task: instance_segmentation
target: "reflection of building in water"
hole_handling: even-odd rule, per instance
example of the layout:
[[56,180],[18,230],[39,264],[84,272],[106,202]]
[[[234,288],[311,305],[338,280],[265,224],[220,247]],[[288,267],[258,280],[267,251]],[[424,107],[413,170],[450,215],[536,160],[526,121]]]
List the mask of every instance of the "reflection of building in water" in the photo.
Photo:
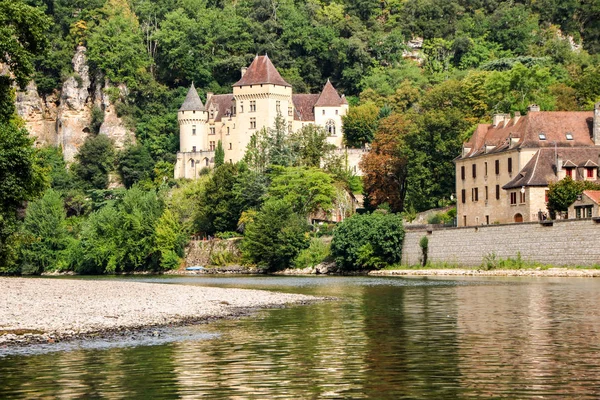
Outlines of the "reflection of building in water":
[[[456,290],[459,306],[457,322],[459,366],[462,386],[478,393],[512,393],[551,390],[554,394],[559,385],[561,393],[586,394],[585,382],[587,372],[578,367],[577,379],[571,379],[569,370],[589,357],[592,365],[597,364],[597,355],[587,354],[590,343],[598,342],[600,335],[597,305],[600,301],[600,293],[590,290],[585,297],[577,298],[570,296],[569,287],[563,279],[560,285],[554,285],[552,278],[526,285],[522,281],[514,280],[511,285],[458,286]],[[590,382],[595,380],[597,371],[589,370]],[[590,312],[592,318],[577,313]]]

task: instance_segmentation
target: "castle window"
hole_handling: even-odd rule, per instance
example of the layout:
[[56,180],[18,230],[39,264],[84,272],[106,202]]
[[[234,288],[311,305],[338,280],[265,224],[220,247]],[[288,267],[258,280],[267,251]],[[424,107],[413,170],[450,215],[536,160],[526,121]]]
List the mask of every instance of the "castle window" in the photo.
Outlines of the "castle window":
[[488,186],[485,186],[485,201],[488,201]]
[[212,108],[210,111],[210,119],[214,119],[214,111]]
[[322,111],[322,115],[325,115],[325,111],[324,108]]
[[256,110],[256,101],[252,100],[251,102],[250,100],[250,112],[255,112]]
[[288,125],[288,131],[291,132],[292,130],[292,122],[289,122]]
[[276,101],[276,112],[279,113],[281,112],[281,108],[280,101]]
[[519,201],[521,204],[525,203],[526,200],[525,195],[526,194],[524,190],[519,192]]
[[499,200],[500,198],[500,186],[498,185],[496,185],[496,191],[495,189],[496,195],[496,200]]
[[215,141],[210,141],[209,143],[209,147],[210,151],[215,151]]
[[484,162],[484,176],[487,177],[488,173],[488,163],[486,162]]
[[193,125],[192,128],[192,135],[196,135],[196,125]]
[[464,180],[465,180],[465,166],[461,166],[461,179]]
[[227,127],[227,135],[231,134],[230,133],[230,127]]
[[196,146],[192,146],[192,152],[196,152]]
[[336,134],[336,129],[335,122],[331,119],[329,119],[326,123],[326,131],[327,131],[329,136],[335,136]]
[[478,200],[478,188],[473,188],[472,191],[472,200],[473,202],[477,202]]
[[512,158],[508,158],[508,173],[512,173]]
[[338,111],[337,108],[335,111],[335,115],[338,115]]
[[206,158],[203,160],[205,161],[205,165],[208,166],[209,166],[209,160],[210,159]]
[[288,114],[289,116],[293,116],[293,109],[292,107],[288,107]]
[[477,174],[477,171],[476,164],[472,164],[472,177],[475,178],[476,178]]
[[241,113],[245,112],[243,110],[243,105],[240,101],[240,113]]
[[190,161],[192,169],[193,168],[195,167],[195,162],[192,158]]
[[510,195],[510,204],[512,205],[516,205],[517,203],[516,192],[511,192]]
[[229,143],[229,150],[232,150],[232,143]]
[[499,160],[495,160],[495,174],[498,175],[500,174],[500,162]]
[[250,129],[256,129],[256,118],[252,117],[254,118],[250,118]]
[[461,202],[464,203],[466,202],[466,191],[467,190],[463,189],[461,191]]
[[213,126],[210,127],[210,132],[208,132],[212,135],[215,135],[215,127]]

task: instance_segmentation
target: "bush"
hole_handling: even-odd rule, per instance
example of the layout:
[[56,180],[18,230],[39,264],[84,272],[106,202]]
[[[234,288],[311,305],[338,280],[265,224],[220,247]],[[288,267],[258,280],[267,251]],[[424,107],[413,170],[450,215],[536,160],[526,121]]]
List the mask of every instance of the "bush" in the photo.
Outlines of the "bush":
[[335,259],[337,266],[343,270],[356,270],[381,268],[388,264],[398,263],[401,259],[404,230],[400,214],[385,214],[378,212],[369,214],[356,214],[338,225],[334,232],[331,248],[331,254]]
[[267,270],[275,270],[287,268],[293,259],[297,256],[300,251],[308,247],[309,243],[306,234],[308,226],[304,218],[294,213],[290,204],[283,200],[270,200],[264,204],[252,221],[248,223],[245,232],[245,237],[242,243],[242,250],[245,260],[254,263]]
[[322,240],[317,238],[313,238],[310,243],[309,247],[301,251],[293,262],[293,266],[296,268],[303,269],[309,267],[313,267],[325,261],[330,255],[330,244],[325,242]]

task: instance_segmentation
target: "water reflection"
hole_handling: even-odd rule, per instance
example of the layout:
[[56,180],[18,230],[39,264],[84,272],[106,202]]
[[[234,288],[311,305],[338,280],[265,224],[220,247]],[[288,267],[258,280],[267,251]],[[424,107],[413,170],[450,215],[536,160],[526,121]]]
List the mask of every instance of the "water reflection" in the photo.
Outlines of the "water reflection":
[[22,397],[195,398],[206,396],[212,398],[459,398],[482,397],[535,398],[549,396],[560,397],[597,398],[600,393],[600,321],[597,308],[600,300],[600,282],[592,279],[460,279],[450,280],[383,278],[207,278],[168,279],[171,284],[187,283],[272,289],[340,297],[340,300],[292,308],[264,311],[253,317],[188,328],[188,334],[171,342],[152,346],[80,350],[28,356],[17,355],[0,358],[0,398]]

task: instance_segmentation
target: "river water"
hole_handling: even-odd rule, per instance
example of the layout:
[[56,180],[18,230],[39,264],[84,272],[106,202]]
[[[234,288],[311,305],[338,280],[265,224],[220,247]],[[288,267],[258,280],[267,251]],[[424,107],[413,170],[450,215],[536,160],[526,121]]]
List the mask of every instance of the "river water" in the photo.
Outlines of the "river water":
[[0,348],[0,398],[176,398],[303,399],[358,398],[385,399],[412,398],[600,398],[600,279],[586,278],[449,278],[351,277],[199,277],[148,277],[118,278],[154,282],[262,289],[330,296],[340,299],[310,305],[260,311],[249,317],[190,327],[166,329],[157,337],[135,335],[118,340],[77,342],[7,351]]

